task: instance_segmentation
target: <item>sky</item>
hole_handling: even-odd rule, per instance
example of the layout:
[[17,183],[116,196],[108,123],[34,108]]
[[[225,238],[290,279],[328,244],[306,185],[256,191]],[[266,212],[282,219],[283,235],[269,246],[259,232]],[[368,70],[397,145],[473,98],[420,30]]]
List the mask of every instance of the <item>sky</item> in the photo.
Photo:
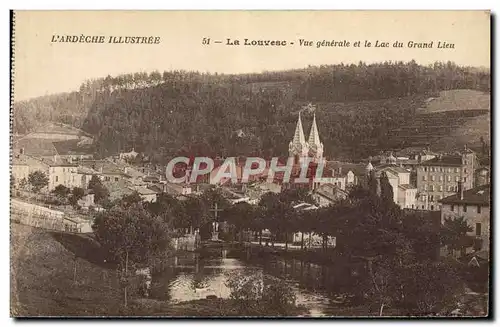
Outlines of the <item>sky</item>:
[[[143,71],[184,69],[203,72],[240,73],[283,70],[325,64],[416,60],[419,64],[428,64],[437,61],[452,61],[460,65],[490,68],[490,13],[485,11],[370,11],[238,11],[69,11],[17,11],[15,15],[13,84],[15,101],[55,93],[77,90],[82,82],[88,79]],[[51,43],[53,35],[87,36],[104,35],[107,41],[110,36],[147,36],[160,37],[160,44],[133,44]],[[284,40],[295,44],[282,47],[225,46],[226,38],[244,40]],[[351,47],[316,47],[316,41],[349,40]],[[406,47],[409,41],[418,42],[434,42],[434,49],[411,49]],[[404,44],[405,48],[373,48],[376,40],[392,44],[397,40]],[[454,43],[454,49],[437,49],[438,42]],[[370,40],[372,47],[353,47],[353,42],[360,40],[363,46],[365,40]],[[313,41],[314,47],[303,47],[299,46],[299,39]],[[211,45],[202,45],[202,38],[211,38]],[[222,44],[214,44],[214,40],[222,40]]]

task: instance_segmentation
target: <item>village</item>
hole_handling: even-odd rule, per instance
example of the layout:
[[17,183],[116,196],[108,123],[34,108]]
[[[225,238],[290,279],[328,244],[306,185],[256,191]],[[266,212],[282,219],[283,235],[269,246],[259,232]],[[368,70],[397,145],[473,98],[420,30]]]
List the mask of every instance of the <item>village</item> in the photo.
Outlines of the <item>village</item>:
[[[92,150],[92,137],[80,130],[66,125],[51,123],[29,134],[14,140],[12,156],[12,207],[13,217],[28,225],[84,233],[92,232],[92,213],[110,208],[110,203],[132,194],[139,195],[143,201],[154,203],[163,192],[181,201],[199,196],[208,189],[217,189],[230,204],[245,203],[257,205],[265,193],[278,194],[286,190],[300,188],[308,191],[315,203],[299,202],[293,204],[297,211],[312,210],[333,205],[340,200],[345,200],[354,186],[366,184],[371,175],[380,183],[381,176],[386,176],[392,189],[393,200],[401,209],[420,212],[433,221],[442,222],[451,217],[464,217],[473,230],[468,233],[474,236],[482,246],[468,248],[466,252],[477,252],[481,258],[488,258],[490,230],[490,167],[480,163],[474,151],[467,148],[451,153],[437,153],[428,148],[402,151],[398,153],[390,151],[366,158],[364,162],[351,163],[332,160],[325,157],[315,114],[307,140],[305,134],[300,113],[289,146],[288,160],[292,158],[291,179],[285,181],[283,171],[278,171],[269,178],[270,162],[257,174],[244,176],[244,157],[236,159],[236,178],[221,178],[221,168],[225,170],[224,158],[213,158],[214,167],[206,174],[192,175],[193,161],[174,166],[173,174],[180,176],[174,184],[168,177],[167,165],[151,165],[147,158],[133,149],[102,159],[95,159]],[[307,175],[301,172],[301,161],[307,157]],[[319,161],[323,164],[321,176],[317,177],[315,166]],[[321,236],[313,235],[316,240],[313,246],[320,246]],[[300,239],[301,233],[295,233],[292,243]],[[219,210],[211,210],[216,221]],[[294,182],[300,178],[305,179],[306,183]]]

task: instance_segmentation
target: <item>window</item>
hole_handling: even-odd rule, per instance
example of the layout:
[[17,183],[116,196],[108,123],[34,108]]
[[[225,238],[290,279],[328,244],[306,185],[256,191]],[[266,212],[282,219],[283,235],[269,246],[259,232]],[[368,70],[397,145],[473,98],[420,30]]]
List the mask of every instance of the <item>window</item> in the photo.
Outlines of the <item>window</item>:
[[427,178],[424,174],[424,176],[422,176],[422,180],[425,181],[427,180]]
[[449,174],[447,177],[447,181],[450,182],[451,182],[451,177]]
[[118,181],[120,179],[117,177],[115,177],[115,181]]
[[467,212],[467,205],[463,205],[463,212]]
[[426,192],[428,188],[427,185],[424,185],[424,189]]
[[63,174],[65,172],[65,168],[63,168]]
[[456,176],[455,178],[455,182],[459,182],[460,180],[459,181],[459,176]]
[[477,207],[477,213],[481,213],[481,207],[479,204]]
[[459,168],[455,168],[455,173],[458,173],[459,172]]
[[439,181],[442,182],[443,181],[443,177],[441,174],[439,177]]
[[454,212],[454,205],[451,205],[451,211]]
[[431,205],[431,210],[434,210],[434,205]]
[[439,187],[439,191],[442,192],[443,191],[443,187],[441,184]]
[[467,173],[467,169],[465,167],[464,169],[464,173]]
[[424,171],[427,172],[427,167],[424,167]]
[[55,182],[58,182],[58,176],[55,176]]
[[429,200],[430,202],[434,202],[434,195],[430,195]]
[[431,175],[431,181],[435,181],[435,176],[433,175]]
[[430,185],[429,187],[429,191],[434,191],[434,185]]
[[465,182],[463,183],[467,182],[467,180],[465,176],[463,181]]
[[449,168],[447,169],[448,173],[451,173],[453,171],[451,170],[453,169]]
[[475,227],[476,232],[476,236],[481,236],[481,223],[476,223],[476,229]]
[[105,181],[110,181],[110,177],[108,176],[106,176],[105,179]]
[[444,168],[442,166],[440,169],[440,172],[444,172]]

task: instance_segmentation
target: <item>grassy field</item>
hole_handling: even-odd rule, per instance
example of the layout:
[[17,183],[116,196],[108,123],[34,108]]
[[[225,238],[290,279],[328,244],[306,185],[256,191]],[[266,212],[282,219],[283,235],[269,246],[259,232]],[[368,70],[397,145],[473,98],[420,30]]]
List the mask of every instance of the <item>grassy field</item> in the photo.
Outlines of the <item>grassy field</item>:
[[119,287],[115,270],[105,266],[103,260],[98,256],[97,245],[88,238],[69,234],[55,233],[17,224],[12,224],[11,229],[11,316],[78,316],[115,315],[121,313],[122,296]]

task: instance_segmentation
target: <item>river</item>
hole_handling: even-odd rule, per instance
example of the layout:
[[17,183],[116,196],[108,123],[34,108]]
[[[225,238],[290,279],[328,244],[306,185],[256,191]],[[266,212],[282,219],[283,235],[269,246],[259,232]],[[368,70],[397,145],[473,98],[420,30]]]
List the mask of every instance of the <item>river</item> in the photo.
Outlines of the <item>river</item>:
[[152,298],[170,301],[174,303],[199,299],[204,299],[211,294],[225,299],[229,297],[230,291],[225,283],[228,278],[228,274],[234,271],[239,271],[247,273],[261,273],[265,276],[274,276],[286,281],[296,294],[297,304],[304,305],[309,311],[309,315],[314,317],[330,315],[332,311],[338,312],[339,306],[342,302],[342,298],[326,290],[331,288],[334,278],[334,267],[307,263],[294,259],[285,259],[274,256],[267,256],[263,258],[245,255],[243,252],[224,249],[213,251],[209,255],[196,253],[185,253],[175,256],[168,268],[159,273],[153,274],[151,293]]

